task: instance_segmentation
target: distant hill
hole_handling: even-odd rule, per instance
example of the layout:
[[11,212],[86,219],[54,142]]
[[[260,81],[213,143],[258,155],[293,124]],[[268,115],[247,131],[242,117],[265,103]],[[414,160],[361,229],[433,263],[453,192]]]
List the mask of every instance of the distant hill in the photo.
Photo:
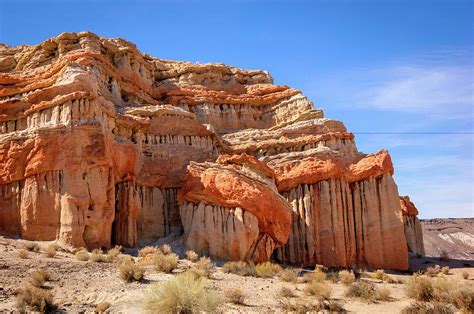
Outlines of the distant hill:
[[437,218],[433,219],[421,220],[425,250],[427,256],[438,257],[443,250],[447,252],[450,258],[455,259],[474,260],[474,218]]

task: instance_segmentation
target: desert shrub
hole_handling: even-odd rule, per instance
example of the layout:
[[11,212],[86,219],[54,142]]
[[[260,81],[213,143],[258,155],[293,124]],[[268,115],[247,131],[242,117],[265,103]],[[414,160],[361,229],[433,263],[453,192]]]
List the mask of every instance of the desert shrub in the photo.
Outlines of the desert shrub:
[[303,275],[302,280],[302,281],[306,283],[311,282],[323,282],[327,277],[326,273],[319,268],[317,268],[312,272],[308,272]]
[[283,298],[292,298],[296,297],[296,296],[293,290],[285,286],[284,286],[282,287],[281,287],[278,293],[278,297],[279,296]]
[[401,314],[451,314],[455,312],[452,306],[436,302],[432,303],[419,302],[415,302],[410,305],[404,308],[401,312]]
[[29,256],[29,252],[27,250],[21,249],[23,250],[19,250],[17,254],[18,257],[22,259],[27,259]]
[[143,301],[143,307],[147,312],[156,313],[157,309],[164,313],[192,313],[202,311],[211,312],[215,312],[222,301],[220,296],[214,291],[209,290],[204,287],[204,279],[196,276],[188,272],[185,272],[163,283],[155,283],[146,289]]
[[49,272],[46,270],[38,270],[32,274],[30,280],[30,284],[35,287],[39,288],[43,287],[44,283],[47,281],[51,280],[51,276]]
[[39,245],[35,242],[25,242],[24,244],[24,248],[28,251],[38,252],[39,250]]
[[103,313],[108,309],[110,308],[111,304],[108,302],[102,302],[98,304],[97,303],[95,310],[95,312],[99,313]]
[[437,276],[441,271],[441,267],[438,265],[433,265],[435,266],[431,266],[427,267],[425,271],[424,270],[424,274],[432,277]]
[[186,251],[186,259],[192,262],[196,262],[198,259],[198,255],[195,251],[191,250],[187,250],[189,251]]
[[143,266],[139,263],[135,263],[130,256],[128,256],[120,260],[118,267],[119,273],[120,278],[125,282],[140,281],[144,278],[145,270]]
[[356,278],[353,272],[352,271],[344,270],[340,270],[338,274],[340,281],[345,285],[349,285],[355,282]]
[[150,246],[146,246],[139,250],[138,255],[140,257],[144,257],[148,255],[153,255],[157,253],[160,253],[161,251],[158,247]]
[[225,291],[225,296],[228,302],[239,305],[244,305],[245,303],[246,296],[240,288],[233,288]]
[[449,266],[445,266],[441,268],[441,272],[445,275],[448,275],[450,270]]
[[440,253],[440,260],[443,261],[448,261],[450,258],[448,252],[444,250],[443,249]]
[[89,259],[89,255],[88,251],[84,248],[80,248],[75,254],[76,259],[80,261],[88,261]]
[[384,270],[383,269],[379,269],[377,270],[372,274],[372,278],[376,279],[381,280],[383,281],[385,277],[385,275],[386,275]]
[[390,288],[385,286],[381,286],[383,287],[379,287],[377,290],[376,296],[377,300],[386,301],[390,300],[391,292]]
[[21,312],[25,312],[27,310],[32,311],[47,312],[57,308],[53,302],[53,297],[52,293],[46,290],[31,286],[25,286],[20,288],[17,294],[16,301],[16,306]]
[[469,277],[469,273],[467,271],[463,271],[462,274],[463,279],[466,279],[466,281]]
[[169,273],[177,267],[177,264],[179,259],[177,255],[173,253],[171,253],[167,255],[161,253],[157,253],[153,255],[153,257],[152,262],[156,270],[162,272]]
[[211,275],[215,270],[215,266],[210,259],[211,258],[206,257],[202,257],[194,264],[195,269],[200,276],[204,277],[209,278]]
[[299,272],[297,269],[291,268],[287,268],[283,270],[278,274],[279,279],[286,282],[295,282],[299,274]]
[[405,289],[405,294],[409,297],[414,299],[418,301],[428,301],[428,302],[432,300],[434,296],[434,289],[431,281],[428,277],[424,276],[413,276],[406,282]]
[[451,303],[455,305],[458,308],[464,311],[469,313],[469,312],[473,313],[474,311],[474,290],[471,285],[471,287],[463,286],[459,286],[452,295],[451,298]]
[[167,244],[163,244],[160,248],[163,254],[166,255],[173,253],[171,246]]
[[304,292],[308,295],[316,296],[320,299],[329,299],[332,291],[332,289],[330,285],[326,283],[314,281],[309,283],[308,283],[304,289]]
[[223,265],[221,270],[225,273],[230,273],[242,276],[256,276],[256,272],[255,265],[251,263],[247,263],[242,261],[231,261],[233,262],[228,262]]
[[115,247],[108,250],[107,253],[105,260],[107,262],[112,263],[117,261],[122,249],[122,246],[116,245]]
[[51,244],[49,245],[48,245],[44,252],[44,256],[49,258],[53,258],[56,255],[57,247],[55,244]]
[[278,274],[278,273],[282,271],[282,267],[278,265],[270,262],[263,262],[265,263],[258,264],[255,268],[257,276],[261,278],[271,278]]
[[351,297],[360,298],[367,301],[372,301],[376,296],[376,290],[375,285],[369,282],[361,280],[353,283],[347,289],[345,294],[347,297]]
[[91,252],[90,256],[90,260],[93,262],[104,262],[106,261],[106,257],[103,255],[103,251],[100,249],[95,249]]
[[298,300],[292,300],[288,298],[279,298],[278,301],[279,305],[285,313],[296,313],[300,314],[305,313],[315,313],[319,311],[320,307],[319,302],[306,301]]

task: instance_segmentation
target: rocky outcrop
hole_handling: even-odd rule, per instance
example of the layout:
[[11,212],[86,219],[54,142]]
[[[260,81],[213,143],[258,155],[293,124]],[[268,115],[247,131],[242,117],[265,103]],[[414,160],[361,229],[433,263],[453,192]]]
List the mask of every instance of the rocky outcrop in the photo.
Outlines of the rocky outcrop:
[[310,266],[319,263],[331,266],[365,266],[407,269],[407,249],[397,188],[392,178],[393,168],[388,152],[367,155],[357,151],[353,134],[347,131],[342,122],[326,118],[299,90],[273,84],[271,76],[265,71],[245,70],[220,64],[197,64],[158,59],[139,52],[133,44],[124,40],[102,38],[90,33],[65,33],[34,46],[0,47],[0,233],[32,240],[60,240],[76,246],[105,247],[115,244],[134,246],[182,232],[188,248],[222,259],[268,260],[271,255],[283,262]]
[[267,261],[275,248],[287,242],[290,231],[291,220],[289,203],[279,194],[275,184],[273,171],[254,157],[243,154],[231,156],[225,155],[219,157],[216,163],[203,163],[199,164],[191,162],[185,182],[178,195],[178,200],[181,201],[180,211],[184,229],[184,238],[188,247],[194,248],[201,253],[222,259],[262,261]]
[[400,202],[402,210],[405,234],[409,251],[414,253],[420,256],[425,256],[425,250],[424,245],[422,228],[417,216],[418,215],[418,211],[414,204],[410,199],[409,196],[400,196]]

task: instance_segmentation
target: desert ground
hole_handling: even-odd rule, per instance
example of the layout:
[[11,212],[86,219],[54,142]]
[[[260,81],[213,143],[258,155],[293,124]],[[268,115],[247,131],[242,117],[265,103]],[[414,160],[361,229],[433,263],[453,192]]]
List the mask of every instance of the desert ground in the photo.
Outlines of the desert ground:
[[[143,301],[147,287],[157,282],[165,282],[194,265],[189,260],[180,259],[178,267],[169,274],[156,271],[152,265],[147,265],[144,279],[139,282],[126,283],[120,279],[117,263],[84,261],[77,260],[74,254],[58,249],[54,257],[46,257],[44,253],[48,246],[49,242],[35,242],[40,246],[38,251],[28,251],[28,256],[21,258],[18,252],[24,252],[27,241],[0,237],[0,311],[11,311],[16,309],[18,289],[28,284],[32,274],[39,269],[45,269],[51,274],[51,278],[43,287],[54,295],[54,302],[59,312],[82,313],[94,313],[98,304],[105,302],[111,304],[106,312],[137,313],[144,313]],[[261,278],[224,273],[222,269],[222,263],[218,263],[209,279],[205,279],[205,287],[218,293],[223,302],[216,311],[230,313],[279,313],[288,311],[281,304],[280,290],[284,287],[291,289],[296,297],[284,299],[294,303],[301,302],[306,304],[317,301],[317,297],[306,295],[305,288],[307,284],[298,279],[292,282],[285,282],[277,276],[273,278]],[[449,266],[449,273],[445,276],[457,282],[472,286],[474,282],[474,261],[464,260],[441,260],[437,258],[420,258],[412,257],[410,271],[405,273],[386,272],[392,283],[373,278],[375,272],[363,270],[359,281],[372,282],[376,288],[385,287],[391,291],[387,301],[362,299],[344,296],[348,287],[339,281],[325,281],[332,289],[330,298],[337,301],[346,311],[357,313],[398,313],[415,301],[406,296],[404,290],[406,280],[415,272],[434,265]],[[228,302],[225,296],[226,291],[233,288],[240,288],[245,296],[244,304],[239,305]],[[137,252],[132,250],[121,253],[125,255],[130,254],[138,261]],[[302,274],[313,271],[300,270]],[[462,278],[468,273],[468,279]]]

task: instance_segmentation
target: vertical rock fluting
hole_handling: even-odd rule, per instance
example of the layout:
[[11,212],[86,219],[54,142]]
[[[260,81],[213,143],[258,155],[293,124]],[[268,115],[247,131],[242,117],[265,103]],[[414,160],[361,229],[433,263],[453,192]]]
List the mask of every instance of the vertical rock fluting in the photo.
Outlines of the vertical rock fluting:
[[[391,178],[393,171],[387,152],[367,156],[357,151],[353,134],[347,131],[342,122],[326,118],[299,90],[273,84],[271,76],[265,71],[239,69],[221,64],[196,64],[158,59],[142,53],[131,43],[121,39],[108,39],[85,33],[64,33],[35,46],[0,47],[0,233],[35,240],[60,240],[76,246],[107,247],[115,243],[127,246],[148,243],[182,230],[188,247],[222,259],[267,260],[275,248],[282,247],[274,254],[282,261],[311,266],[316,263],[338,266],[366,265],[375,267],[406,268],[407,251],[403,223],[396,185]],[[414,218],[406,216],[406,226]]]
[[409,196],[400,196],[400,202],[402,210],[403,216],[405,234],[409,250],[415,254],[421,256],[425,256],[425,250],[424,246],[422,228],[417,216],[418,215],[418,211],[414,203],[410,200]]
[[292,205],[293,212],[292,227],[288,243],[275,251],[275,257],[282,262],[306,266],[311,266],[318,264],[334,267],[355,267],[359,266],[386,267],[394,269],[406,269],[408,260],[404,254],[399,254],[398,246],[405,246],[400,220],[401,214],[397,206],[397,189],[391,176],[388,174],[351,183],[335,179],[320,181],[314,184],[303,184],[282,193]]

